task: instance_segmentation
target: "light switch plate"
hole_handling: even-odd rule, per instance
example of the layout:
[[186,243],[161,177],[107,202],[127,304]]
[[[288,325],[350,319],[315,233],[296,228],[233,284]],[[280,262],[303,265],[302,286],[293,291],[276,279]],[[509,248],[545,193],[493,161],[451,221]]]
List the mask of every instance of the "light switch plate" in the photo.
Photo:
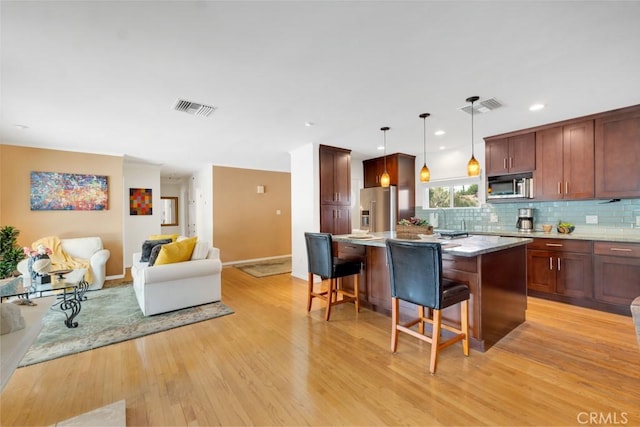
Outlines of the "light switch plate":
[[497,214],[493,213],[491,214],[490,215],[490,222],[492,223],[496,223],[498,222],[498,218]]
[[598,216],[596,215],[587,215],[586,218],[586,224],[598,224]]

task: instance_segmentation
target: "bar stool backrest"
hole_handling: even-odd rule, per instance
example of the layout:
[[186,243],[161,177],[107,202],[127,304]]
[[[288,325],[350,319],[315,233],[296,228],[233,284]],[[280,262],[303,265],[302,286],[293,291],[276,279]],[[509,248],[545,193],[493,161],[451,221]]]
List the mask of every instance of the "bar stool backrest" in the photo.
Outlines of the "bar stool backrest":
[[317,233],[305,232],[305,237],[307,250],[308,266],[308,272],[319,276],[325,279],[333,277],[333,257],[332,238],[330,233]]
[[391,296],[426,307],[441,309],[442,295],[442,251],[440,243],[387,239],[387,255],[390,272]]

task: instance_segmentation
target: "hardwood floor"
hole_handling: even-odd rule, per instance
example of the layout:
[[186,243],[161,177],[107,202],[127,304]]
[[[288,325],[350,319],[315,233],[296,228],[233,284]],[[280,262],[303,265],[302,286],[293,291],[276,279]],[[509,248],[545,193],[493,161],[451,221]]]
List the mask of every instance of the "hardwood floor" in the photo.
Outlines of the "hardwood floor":
[[364,309],[356,316],[351,303],[333,309],[330,323],[324,321],[324,304],[315,301],[310,315],[306,311],[306,282],[283,275],[256,279],[234,268],[223,269],[223,301],[235,310],[234,314],[16,370],[0,397],[0,425],[47,425],[125,398],[127,425],[532,425],[563,425],[606,424],[640,425],[640,353],[631,318],[530,298],[526,322],[484,354],[473,350],[467,359],[458,344],[441,351],[436,377],[428,375],[429,345],[402,334],[396,355],[390,352],[390,318]]

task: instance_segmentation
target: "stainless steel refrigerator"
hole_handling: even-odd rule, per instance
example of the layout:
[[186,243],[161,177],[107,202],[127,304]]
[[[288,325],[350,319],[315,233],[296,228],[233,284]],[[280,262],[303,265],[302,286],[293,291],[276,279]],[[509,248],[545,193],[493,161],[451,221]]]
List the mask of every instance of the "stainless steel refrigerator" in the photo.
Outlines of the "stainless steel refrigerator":
[[395,186],[391,186],[386,188],[382,187],[365,188],[360,190],[360,221],[359,228],[370,232],[393,231],[395,230],[397,207],[396,209],[397,198],[396,194],[397,190]]

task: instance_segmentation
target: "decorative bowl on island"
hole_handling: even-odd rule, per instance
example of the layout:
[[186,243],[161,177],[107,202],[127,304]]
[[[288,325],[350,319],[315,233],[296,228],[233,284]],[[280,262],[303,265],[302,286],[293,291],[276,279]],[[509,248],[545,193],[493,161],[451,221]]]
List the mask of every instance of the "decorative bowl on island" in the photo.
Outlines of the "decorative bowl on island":
[[560,233],[565,234],[569,234],[575,230],[575,226],[573,224],[564,222],[560,222],[557,226],[557,231]]

